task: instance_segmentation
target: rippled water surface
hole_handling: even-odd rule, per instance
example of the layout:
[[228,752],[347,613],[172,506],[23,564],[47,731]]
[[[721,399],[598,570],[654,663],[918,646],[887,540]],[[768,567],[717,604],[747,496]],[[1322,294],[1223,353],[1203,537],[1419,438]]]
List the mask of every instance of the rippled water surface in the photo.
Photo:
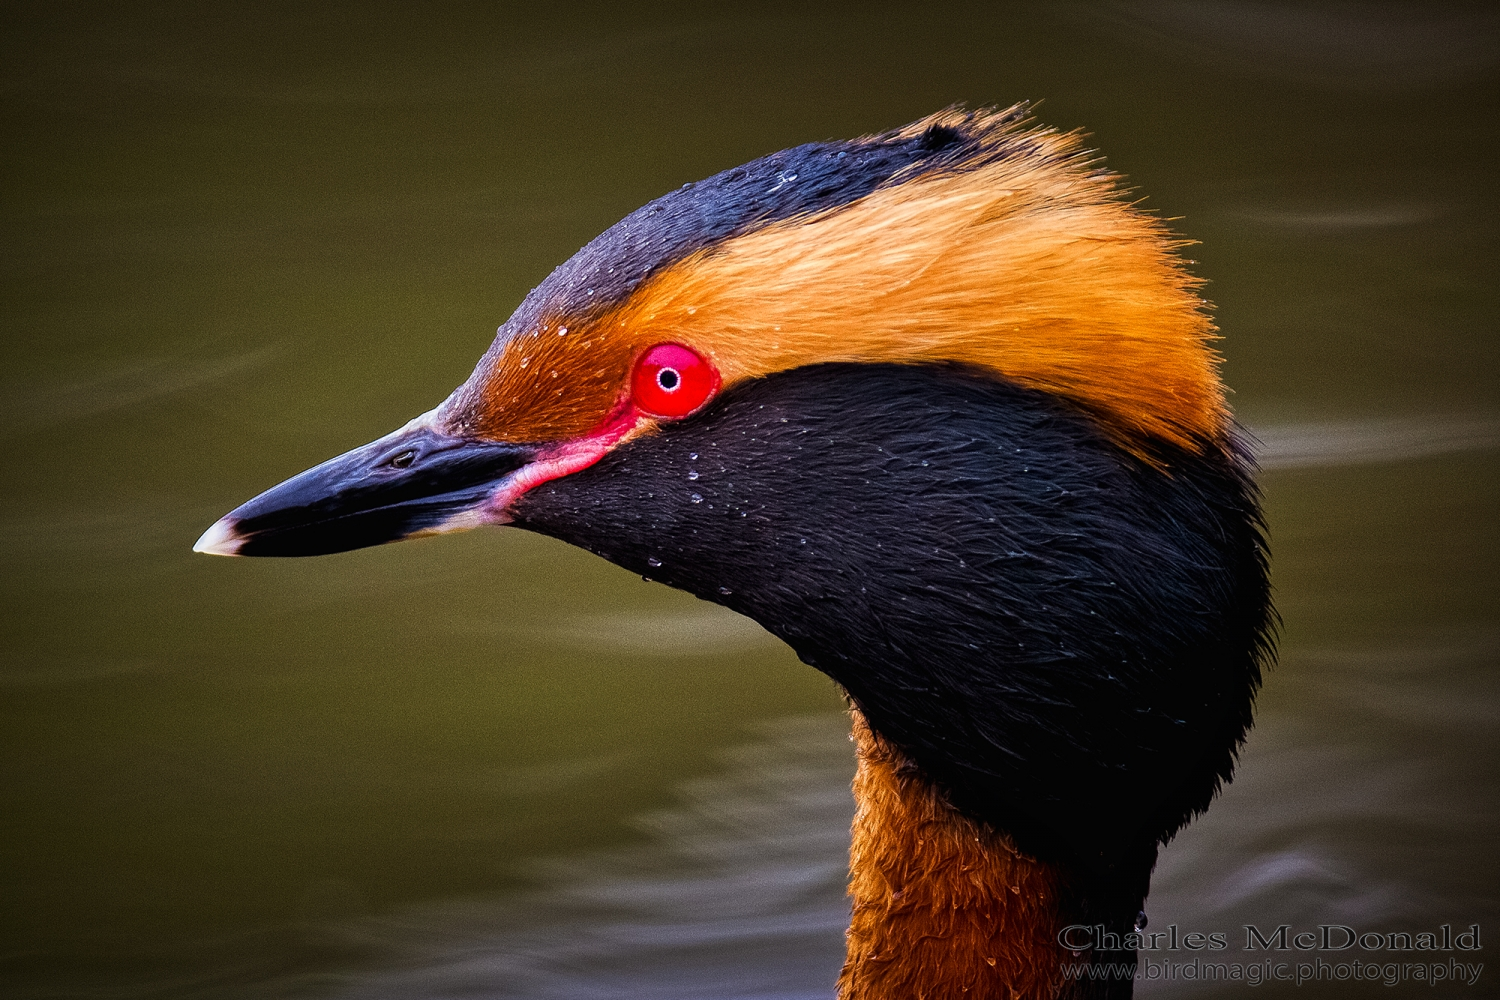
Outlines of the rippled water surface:
[[[1164,852],[1149,907],[1152,924],[1234,933],[1246,922],[1414,931],[1478,923],[1500,941],[1500,673],[1500,342],[1496,243],[1500,20],[1484,5],[1168,3],[1026,7],[761,8],[741,14],[619,4],[528,16],[456,6],[7,6],[0,13],[1,416],[9,434],[0,504],[0,995],[22,997],[828,997],[841,958],[851,756],[837,691],[752,623],[542,538],[498,529],[305,561],[230,561],[191,556],[188,547],[214,517],[279,479],[405,422],[461,382],[507,313],[555,264],[631,208],[672,188],[780,147],[889,128],[948,104],[1040,99],[1043,121],[1081,129],[1186,236],[1215,303],[1237,414],[1260,438],[1285,643],[1234,786]],[[1385,986],[1322,983],[1282,991],[1298,997],[1390,995]],[[1244,986],[1148,982],[1142,996],[1231,995]]]

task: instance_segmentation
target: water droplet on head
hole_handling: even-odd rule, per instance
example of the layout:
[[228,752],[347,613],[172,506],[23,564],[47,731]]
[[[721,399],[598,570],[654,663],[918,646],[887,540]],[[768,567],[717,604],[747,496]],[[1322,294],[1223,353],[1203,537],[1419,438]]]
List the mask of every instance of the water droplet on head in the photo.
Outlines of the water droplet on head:
[[558,333],[559,336],[565,336],[568,332],[568,328],[564,326],[559,328]]
[[697,480],[699,477],[699,472],[690,470],[687,475],[688,480]]
[[721,595],[728,595],[732,594],[732,590],[730,588],[722,586],[718,588],[718,593]]
[[661,567],[662,561],[654,557],[648,557],[648,565],[653,568]]
[[691,502],[695,504],[701,503],[703,501],[703,497],[700,494],[694,493],[690,495]]
[[690,460],[697,460],[699,456],[697,452],[691,452],[689,455]]

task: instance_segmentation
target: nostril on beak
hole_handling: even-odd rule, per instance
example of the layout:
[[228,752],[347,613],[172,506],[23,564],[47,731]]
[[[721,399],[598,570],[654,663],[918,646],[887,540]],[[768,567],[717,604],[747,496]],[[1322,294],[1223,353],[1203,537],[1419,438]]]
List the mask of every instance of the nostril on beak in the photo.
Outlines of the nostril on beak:
[[392,467],[398,469],[405,469],[413,464],[415,457],[415,451],[408,450],[400,453],[389,460],[387,464]]

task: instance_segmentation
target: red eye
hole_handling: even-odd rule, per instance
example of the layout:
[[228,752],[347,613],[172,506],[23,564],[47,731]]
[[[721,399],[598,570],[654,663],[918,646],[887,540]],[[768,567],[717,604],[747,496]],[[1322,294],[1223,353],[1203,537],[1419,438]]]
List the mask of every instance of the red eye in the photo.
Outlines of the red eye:
[[633,401],[639,409],[653,416],[670,419],[686,417],[700,408],[715,395],[720,385],[719,375],[710,362],[689,348],[677,344],[667,343],[650,347],[637,362],[632,379]]

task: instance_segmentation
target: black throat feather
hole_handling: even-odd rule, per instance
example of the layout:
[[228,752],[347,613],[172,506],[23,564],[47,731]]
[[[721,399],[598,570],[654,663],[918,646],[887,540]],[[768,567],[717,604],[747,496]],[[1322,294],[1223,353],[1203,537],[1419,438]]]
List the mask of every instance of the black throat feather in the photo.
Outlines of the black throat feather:
[[1073,870],[1101,905],[1084,909],[1127,920],[1146,893],[1157,847],[1206,806],[1230,773],[1250,721],[1272,623],[1261,517],[1246,458],[1211,446],[1202,454],[1165,448],[1155,466],[1126,453],[1103,436],[1092,419],[1050,396],[954,366],[826,364],[784,372],[728,390],[703,413],[624,446],[589,469],[541,486],[514,505],[518,525],[582,546],[617,564],[751,616],[840,684],[877,732],[902,749],[962,812],[1011,834],[1023,850]]

